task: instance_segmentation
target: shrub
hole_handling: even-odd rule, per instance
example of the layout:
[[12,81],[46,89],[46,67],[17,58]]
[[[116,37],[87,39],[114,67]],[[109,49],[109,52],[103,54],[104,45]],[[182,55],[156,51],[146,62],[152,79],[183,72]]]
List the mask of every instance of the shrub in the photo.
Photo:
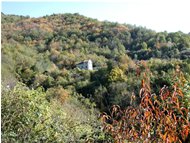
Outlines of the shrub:
[[[104,133],[100,129],[100,123],[97,119],[98,112],[94,109],[94,105],[87,99],[82,99],[82,97],[68,97],[68,93],[64,89],[60,87],[53,89],[49,92],[53,95],[53,91],[58,96],[54,95],[55,98],[51,97],[48,103],[47,97],[40,87],[36,90],[32,90],[28,88],[22,84],[18,84],[12,90],[2,87],[2,102],[1,109],[2,107],[1,126],[2,135],[1,138],[3,143],[16,142],[54,142],[58,143],[67,142],[105,142],[105,137]],[[64,99],[69,98],[66,100]]]
[[54,137],[55,133],[53,132],[50,117],[51,117],[49,113],[50,107],[49,109],[49,104],[45,98],[45,94],[44,93],[40,91],[30,90],[26,87],[20,84],[19,84],[15,86],[13,90],[4,91],[2,95],[1,108],[2,108],[1,121],[2,138],[2,142],[41,142],[52,141],[56,140],[56,137]]

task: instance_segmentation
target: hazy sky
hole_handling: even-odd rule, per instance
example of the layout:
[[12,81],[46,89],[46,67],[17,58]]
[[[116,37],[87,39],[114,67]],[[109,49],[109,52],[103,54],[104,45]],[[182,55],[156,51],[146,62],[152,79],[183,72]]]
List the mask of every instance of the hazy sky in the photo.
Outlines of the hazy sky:
[[114,1],[102,0],[92,0],[92,2],[75,0],[76,1],[48,2],[20,2],[2,1],[2,12],[6,14],[28,15],[32,17],[38,17],[55,13],[78,13],[89,17],[96,18],[99,20],[106,20],[115,22],[124,23],[140,26],[146,27],[158,31],[165,31],[172,32],[181,31],[186,33],[190,32],[190,0],[127,0],[123,1],[119,0]]

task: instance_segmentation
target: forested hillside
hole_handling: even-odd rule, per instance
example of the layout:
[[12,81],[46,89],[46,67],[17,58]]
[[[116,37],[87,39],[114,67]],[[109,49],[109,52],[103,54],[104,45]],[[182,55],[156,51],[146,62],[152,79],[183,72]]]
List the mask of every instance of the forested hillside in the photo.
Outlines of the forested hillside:
[[[120,110],[131,108],[137,108],[142,105],[142,87],[144,93],[148,92],[160,98],[162,87],[167,88],[171,93],[179,88],[184,97],[179,97],[175,94],[175,100],[178,100],[180,108],[186,109],[186,113],[181,114],[181,110],[174,112],[183,118],[187,121],[182,122],[186,128],[185,134],[172,134],[174,136],[179,136],[178,140],[170,140],[186,142],[190,136],[189,120],[190,96],[190,35],[180,32],[158,32],[142,27],[137,27],[132,25],[122,24],[88,18],[79,14],[55,14],[38,18],[34,18],[12,15],[6,15],[1,12],[1,50],[2,104],[2,141],[5,142],[105,142],[112,142],[120,140],[137,141],[144,139],[148,136],[148,132],[138,139],[134,137],[140,134],[132,131],[133,137],[128,137],[121,133],[121,138],[116,136],[107,129],[111,126],[121,126],[121,124],[113,124],[113,120],[119,122],[122,118],[123,114],[116,118],[112,113],[118,112],[118,108],[114,108],[117,104]],[[76,64],[89,59],[93,62],[93,70],[85,70],[77,68]],[[157,142],[163,142],[170,139],[163,129],[163,136],[159,134]],[[167,103],[160,104],[160,110],[169,111],[167,104],[171,102],[168,98]],[[184,128],[176,125],[176,132]],[[139,128],[138,124],[128,130]],[[109,114],[114,119],[108,118]],[[166,125],[161,120],[160,124]],[[146,109],[150,106],[151,105],[146,105]],[[103,114],[103,121],[100,120]],[[170,98],[170,93],[166,95]],[[165,102],[160,99],[159,102]],[[138,113],[142,111],[139,108]],[[155,131],[153,135],[157,135]]]

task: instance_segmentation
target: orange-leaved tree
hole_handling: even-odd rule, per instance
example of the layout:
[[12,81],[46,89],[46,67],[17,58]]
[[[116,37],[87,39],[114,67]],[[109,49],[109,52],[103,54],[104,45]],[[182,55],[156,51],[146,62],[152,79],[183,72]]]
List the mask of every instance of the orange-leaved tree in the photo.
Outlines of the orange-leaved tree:
[[174,84],[172,90],[165,86],[160,89],[160,95],[152,94],[150,90],[150,86],[142,79],[142,87],[139,94],[141,101],[138,107],[130,106],[123,110],[117,105],[112,106],[110,115],[103,113],[101,117],[103,123],[103,127],[104,131],[110,134],[113,138],[116,143],[122,143],[127,141],[129,142],[150,143],[177,143],[175,142],[183,143],[190,142],[190,123],[188,115],[190,111],[183,105],[183,101],[184,95],[178,84]]

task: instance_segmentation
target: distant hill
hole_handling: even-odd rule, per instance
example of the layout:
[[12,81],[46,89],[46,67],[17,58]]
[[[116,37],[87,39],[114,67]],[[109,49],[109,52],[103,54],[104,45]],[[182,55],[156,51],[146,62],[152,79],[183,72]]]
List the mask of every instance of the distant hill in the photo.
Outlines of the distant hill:
[[94,67],[106,67],[108,62],[118,62],[120,56],[127,54],[131,58],[137,60],[148,60],[152,58],[169,59],[175,58],[176,59],[190,59],[190,36],[181,32],[170,33],[164,32],[155,33],[155,31],[141,27],[137,27],[132,25],[122,24],[105,21],[101,21],[83,16],[77,13],[73,14],[65,13],[67,14],[55,14],[38,18],[32,18],[23,16],[11,15],[6,15],[1,12],[2,20],[2,65],[5,65],[4,71],[15,71],[16,67],[18,71],[17,65],[21,65],[31,67],[35,66],[35,70],[41,72],[50,71],[57,69],[58,71],[62,69],[73,69],[77,63],[90,58],[93,62]]
[[11,40],[23,44],[30,43],[30,46],[38,47],[42,44],[46,49],[43,50],[48,50],[53,49],[57,51],[65,51],[72,50],[74,53],[79,50],[86,49],[90,53],[94,52],[107,58],[112,58],[119,54],[124,53],[128,53],[132,58],[143,59],[149,59],[153,57],[166,59],[171,58],[188,58],[188,55],[184,55],[184,51],[189,50],[190,44],[190,36],[181,32],[170,33],[162,32],[156,33],[155,31],[151,30],[141,27],[136,27],[131,25],[127,25],[116,23],[106,22],[101,22],[95,19],[88,18],[78,14],[54,14],[49,16],[45,16],[40,18],[32,18],[21,16],[10,15],[6,15],[2,13],[2,43],[7,42]]

